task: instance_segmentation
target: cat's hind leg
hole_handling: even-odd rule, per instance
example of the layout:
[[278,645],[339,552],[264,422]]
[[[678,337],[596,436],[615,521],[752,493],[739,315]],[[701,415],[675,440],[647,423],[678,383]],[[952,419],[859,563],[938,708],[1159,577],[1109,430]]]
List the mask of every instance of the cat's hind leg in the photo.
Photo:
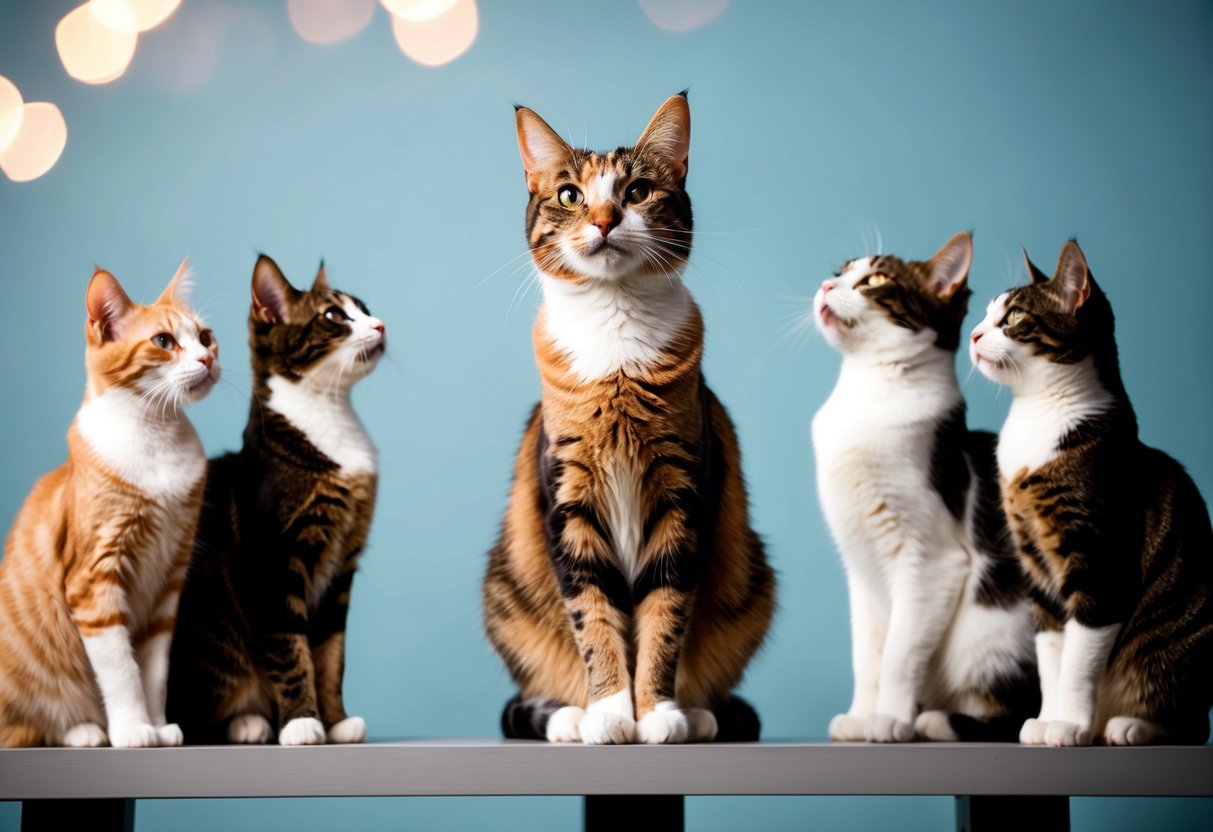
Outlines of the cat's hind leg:
[[551,742],[581,742],[579,726],[586,713],[583,708],[567,705],[559,700],[543,697],[524,697],[517,695],[508,701],[502,714],[501,725],[504,737],[514,739],[545,739]]
[[1103,739],[1106,745],[1128,746],[1146,745],[1164,736],[1165,732],[1162,726],[1144,719],[1127,716],[1115,716],[1108,720],[1103,733]]
[[83,748],[96,748],[108,745],[108,737],[104,728],[94,723],[81,723],[72,727],[65,732],[62,738],[61,744],[66,747]]
[[232,743],[241,744],[264,744],[268,742],[272,733],[272,726],[267,718],[259,714],[241,714],[233,717],[229,722],[227,729],[227,740]]

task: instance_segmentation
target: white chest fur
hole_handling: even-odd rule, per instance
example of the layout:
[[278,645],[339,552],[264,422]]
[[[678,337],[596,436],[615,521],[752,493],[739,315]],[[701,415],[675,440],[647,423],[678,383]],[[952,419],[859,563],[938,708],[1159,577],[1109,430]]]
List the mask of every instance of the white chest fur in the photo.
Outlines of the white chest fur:
[[206,458],[199,437],[188,419],[179,413],[163,419],[149,412],[143,399],[122,389],[112,389],[86,402],[77,414],[76,427],[81,436],[112,473],[138,488],[148,497],[161,503],[181,499],[189,495],[205,472]]
[[641,570],[640,548],[643,540],[643,520],[641,506],[641,472],[627,460],[617,459],[606,467],[606,521],[611,534],[617,564],[630,585],[634,584]]
[[284,417],[307,438],[309,442],[328,458],[338,465],[343,474],[375,473],[377,469],[377,452],[355,412],[347,394],[332,395],[329,391],[314,390],[304,383],[294,383],[277,376],[271,376],[268,381],[271,398],[264,404]]
[[572,369],[583,381],[595,380],[619,371],[632,372],[654,363],[687,323],[694,307],[690,293],[677,277],[655,277],[651,275],[587,281],[579,284],[542,274],[540,278],[544,293],[544,322],[547,331],[558,347],[569,356]]

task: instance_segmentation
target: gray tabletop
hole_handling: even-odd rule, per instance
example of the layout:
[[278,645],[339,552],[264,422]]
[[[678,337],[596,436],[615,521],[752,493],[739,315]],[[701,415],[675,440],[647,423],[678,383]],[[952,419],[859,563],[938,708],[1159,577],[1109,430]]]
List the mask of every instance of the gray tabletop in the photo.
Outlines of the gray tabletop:
[[497,740],[456,739],[379,742],[357,746],[279,747],[275,746],[142,749],[0,749],[0,800],[59,798],[103,798],[490,795],[679,794],[690,795],[1078,795],[1213,796],[1213,747],[1078,748],[1058,749],[1001,744],[855,745],[772,741],[758,744],[594,747]]

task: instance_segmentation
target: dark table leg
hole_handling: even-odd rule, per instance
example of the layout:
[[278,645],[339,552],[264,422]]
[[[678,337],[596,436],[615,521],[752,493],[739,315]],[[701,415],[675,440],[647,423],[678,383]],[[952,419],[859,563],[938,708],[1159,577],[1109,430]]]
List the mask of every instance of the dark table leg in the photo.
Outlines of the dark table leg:
[[956,827],[959,832],[1037,832],[1070,832],[1069,798],[1064,796],[958,796],[956,800]]
[[21,832],[63,832],[67,830],[87,830],[91,832],[134,832],[135,799],[62,799],[58,800],[26,800],[22,803]]
[[684,828],[684,798],[680,795],[651,795],[637,796],[615,795],[600,795],[584,797],[584,832],[619,832],[623,830],[659,830],[663,832],[681,832]]

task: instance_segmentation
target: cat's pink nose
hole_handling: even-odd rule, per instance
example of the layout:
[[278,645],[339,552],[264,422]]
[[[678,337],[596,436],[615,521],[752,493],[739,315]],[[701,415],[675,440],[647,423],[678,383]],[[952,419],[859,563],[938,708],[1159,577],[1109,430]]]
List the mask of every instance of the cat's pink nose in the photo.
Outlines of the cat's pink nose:
[[209,369],[212,366],[214,358],[209,352],[197,358],[199,362]]
[[377,322],[372,325],[373,329],[377,331],[382,335],[385,334],[385,325],[381,322]]
[[832,290],[835,286],[832,280],[825,280],[822,284],[822,289],[823,293],[827,293]]
[[975,330],[971,335],[971,339],[973,343],[977,343],[982,337],[983,333]]

